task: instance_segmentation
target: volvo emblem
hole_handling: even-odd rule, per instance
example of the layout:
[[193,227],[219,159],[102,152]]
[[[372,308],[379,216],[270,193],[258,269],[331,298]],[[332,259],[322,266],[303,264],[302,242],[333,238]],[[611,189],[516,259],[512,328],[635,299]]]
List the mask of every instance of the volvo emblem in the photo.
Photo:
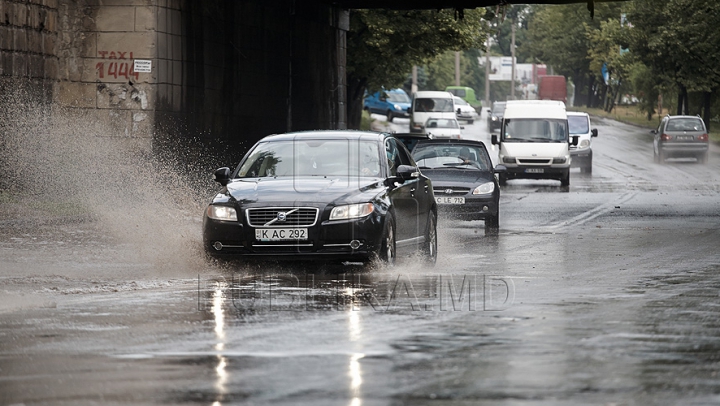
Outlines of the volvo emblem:
[[287,217],[286,212],[278,212],[277,215],[277,220],[280,221],[286,221],[287,219]]
[[453,192],[453,189],[447,189],[443,192],[446,194],[453,194],[454,190]]

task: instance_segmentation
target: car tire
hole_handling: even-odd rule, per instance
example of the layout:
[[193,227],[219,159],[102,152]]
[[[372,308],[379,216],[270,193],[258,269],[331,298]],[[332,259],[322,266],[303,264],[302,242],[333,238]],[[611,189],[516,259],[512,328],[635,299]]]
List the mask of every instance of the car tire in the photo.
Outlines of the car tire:
[[496,215],[487,217],[485,219],[485,230],[486,234],[495,234],[498,232],[499,228],[499,210]]
[[437,260],[437,215],[433,212],[429,212],[428,219],[425,235],[425,242],[423,246],[422,255],[425,263],[429,265],[434,266]]
[[498,182],[499,186],[506,186],[507,184],[507,175],[503,173],[499,173],[501,174],[498,174]]
[[394,117],[391,111],[389,109],[386,114],[387,121],[389,122],[393,122]]
[[660,163],[660,161],[659,156],[657,152],[653,147],[653,157],[654,163]]
[[396,257],[396,248],[395,229],[394,220],[391,214],[389,212],[386,219],[383,233],[377,255],[380,261],[390,266],[394,265]]
[[561,185],[562,186],[566,187],[569,186],[570,182],[570,174],[569,169],[565,171],[560,179]]
[[666,160],[667,157],[665,153],[661,150],[659,150],[658,155],[658,159],[659,163],[664,164]]
[[469,126],[470,125],[474,123],[474,120],[470,119],[472,120],[468,120],[467,122]]

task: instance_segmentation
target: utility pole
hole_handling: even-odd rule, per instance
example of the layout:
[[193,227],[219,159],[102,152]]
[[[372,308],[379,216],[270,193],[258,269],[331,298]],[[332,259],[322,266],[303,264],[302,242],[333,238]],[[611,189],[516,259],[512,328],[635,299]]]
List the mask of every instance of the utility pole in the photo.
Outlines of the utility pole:
[[490,108],[490,82],[489,78],[490,70],[490,59],[489,48],[490,50],[489,33],[488,36],[485,54],[485,91],[484,104],[485,108]]
[[417,66],[413,64],[412,71],[412,79],[411,90],[411,94],[413,94],[417,93],[418,89],[417,82]]
[[460,52],[456,50],[455,55],[455,86],[460,86]]
[[511,85],[511,100],[515,100],[515,88],[516,70],[515,47],[515,41],[516,25],[514,17],[511,22],[512,23],[511,32],[511,52],[512,62]]

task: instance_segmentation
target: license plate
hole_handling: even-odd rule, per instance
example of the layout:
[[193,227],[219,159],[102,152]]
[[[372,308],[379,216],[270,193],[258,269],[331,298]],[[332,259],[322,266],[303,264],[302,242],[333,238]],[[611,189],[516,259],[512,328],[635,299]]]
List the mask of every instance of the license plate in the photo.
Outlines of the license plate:
[[463,197],[436,197],[436,203],[441,204],[465,204],[465,198]]
[[693,136],[677,136],[676,139],[679,140],[686,141],[690,141],[694,139]]
[[544,173],[544,168],[529,168],[524,170],[526,171],[524,172],[529,173]]
[[261,241],[291,241],[308,240],[308,232],[307,228],[275,228],[271,229],[255,229],[256,240]]

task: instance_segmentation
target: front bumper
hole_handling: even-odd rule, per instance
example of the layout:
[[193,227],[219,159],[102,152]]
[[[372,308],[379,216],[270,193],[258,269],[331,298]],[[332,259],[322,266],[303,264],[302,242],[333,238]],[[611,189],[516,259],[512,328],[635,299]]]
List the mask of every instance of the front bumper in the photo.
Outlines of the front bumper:
[[544,166],[536,165],[531,166],[519,165],[514,165],[504,164],[507,169],[504,175],[509,179],[560,179],[567,174],[570,167],[570,164]]
[[463,220],[483,220],[492,216],[497,216],[499,208],[498,199],[493,196],[485,197],[474,197],[472,194],[465,196],[465,204],[438,204],[438,215],[445,217]]
[[334,260],[365,261],[372,258],[380,245],[384,218],[376,212],[364,218],[341,221],[318,220],[315,225],[301,228],[308,228],[308,239],[301,241],[258,241],[255,237],[255,227],[249,225],[243,220],[235,222],[214,220],[205,216],[203,224],[203,243],[207,254],[218,257],[248,257],[272,260]]

